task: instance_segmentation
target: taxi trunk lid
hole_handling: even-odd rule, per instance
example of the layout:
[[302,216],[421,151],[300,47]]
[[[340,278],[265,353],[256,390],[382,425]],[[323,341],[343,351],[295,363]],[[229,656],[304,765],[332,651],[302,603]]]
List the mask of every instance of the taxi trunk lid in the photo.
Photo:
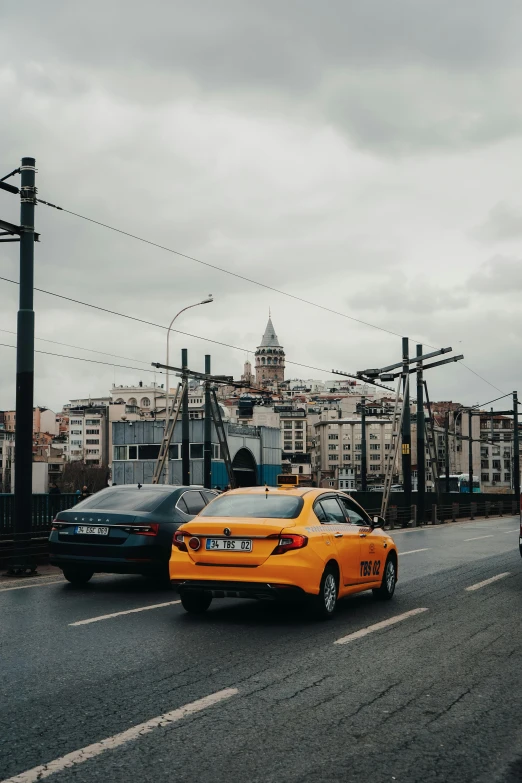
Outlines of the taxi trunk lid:
[[[178,532],[184,534],[184,540],[191,558],[196,564],[212,566],[253,567],[261,565],[272,553],[278,544],[278,540],[281,532],[295,525],[295,520],[289,519],[258,518],[246,520],[231,518],[213,518],[209,520],[200,517],[190,523],[182,526]],[[239,546],[235,549],[208,549],[206,543],[210,541],[235,541],[237,545],[242,541],[251,541],[251,551],[245,551]],[[189,542],[192,537],[198,538],[201,543],[196,551],[189,546]]]

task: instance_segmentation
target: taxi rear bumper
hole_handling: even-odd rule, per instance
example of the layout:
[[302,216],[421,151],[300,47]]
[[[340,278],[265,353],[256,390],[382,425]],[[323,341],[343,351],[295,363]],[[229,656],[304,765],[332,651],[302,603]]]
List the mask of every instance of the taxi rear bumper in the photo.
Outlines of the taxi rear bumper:
[[302,588],[292,585],[272,583],[211,580],[171,580],[172,586],[178,590],[180,594],[191,592],[202,592],[211,593],[213,598],[246,598],[262,600],[299,600],[304,598],[306,594]]

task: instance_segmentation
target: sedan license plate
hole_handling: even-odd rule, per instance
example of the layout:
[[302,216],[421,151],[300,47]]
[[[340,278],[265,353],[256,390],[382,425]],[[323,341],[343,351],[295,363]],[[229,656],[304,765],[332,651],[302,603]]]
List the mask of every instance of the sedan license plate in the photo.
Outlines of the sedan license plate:
[[243,552],[252,552],[252,539],[206,539],[206,550],[232,551]]
[[103,526],[86,526],[83,525],[75,527],[75,534],[94,535],[109,535],[109,527]]

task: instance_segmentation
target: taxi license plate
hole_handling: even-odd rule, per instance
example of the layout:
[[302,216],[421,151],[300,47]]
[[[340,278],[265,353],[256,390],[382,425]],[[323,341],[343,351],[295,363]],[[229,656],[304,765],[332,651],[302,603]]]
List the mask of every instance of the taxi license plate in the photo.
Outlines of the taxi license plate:
[[232,551],[243,552],[248,552],[252,551],[252,539],[206,539],[206,550]]
[[96,535],[109,535],[109,527],[101,526],[75,526],[75,534]]

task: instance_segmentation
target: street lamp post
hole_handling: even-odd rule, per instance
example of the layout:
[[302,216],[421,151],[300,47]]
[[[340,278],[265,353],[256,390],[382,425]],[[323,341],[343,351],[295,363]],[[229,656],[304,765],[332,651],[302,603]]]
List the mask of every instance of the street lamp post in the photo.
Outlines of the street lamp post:
[[[165,398],[166,402],[165,419],[165,435],[168,430],[170,400],[169,393],[169,348],[170,334],[173,326],[177,318],[184,312],[189,309],[202,305],[214,302],[211,293],[207,298],[201,301],[185,307],[180,310],[173,318],[168,328],[167,332],[166,355],[166,385]],[[165,463],[166,467],[166,477],[165,482],[168,483],[168,455]]]

